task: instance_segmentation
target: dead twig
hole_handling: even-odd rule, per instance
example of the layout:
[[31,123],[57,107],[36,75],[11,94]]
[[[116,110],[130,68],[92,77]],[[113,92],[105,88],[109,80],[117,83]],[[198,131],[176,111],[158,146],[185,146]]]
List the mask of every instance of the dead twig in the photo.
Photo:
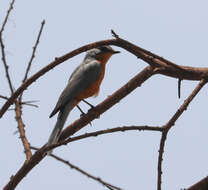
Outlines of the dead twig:
[[24,83],[27,79],[28,78],[28,74],[30,70],[32,63],[32,62],[35,57],[36,50],[39,43],[40,38],[45,24],[45,20],[44,19],[41,23],[41,26],[36,40],[35,44],[33,48],[32,54],[30,59],[26,70],[25,75],[22,82]]
[[10,6],[8,10],[7,9],[7,13],[3,22],[2,26],[0,30],[0,44],[1,48],[2,60],[5,70],[6,76],[9,86],[11,93],[12,95],[14,91],[13,88],[10,75],[9,72],[9,67],[6,60],[5,50],[5,46],[3,42],[3,32],[7,23],[9,16],[13,8],[13,6],[15,2],[15,0],[12,0],[11,4],[10,2]]

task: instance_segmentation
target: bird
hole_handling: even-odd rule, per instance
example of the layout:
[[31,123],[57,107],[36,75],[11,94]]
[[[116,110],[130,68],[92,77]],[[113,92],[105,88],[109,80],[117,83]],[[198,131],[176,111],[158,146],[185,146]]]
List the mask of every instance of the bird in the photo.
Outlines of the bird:
[[[116,51],[110,46],[99,46],[101,47],[94,48],[87,51],[83,61],[72,73],[68,81],[67,85],[61,94],[54,108],[49,117],[49,118],[53,117],[58,112],[57,120],[54,128],[49,138],[47,145],[48,146],[52,145],[57,143],[61,132],[63,128],[67,118],[72,109],[77,106],[80,101],[92,96],[96,97],[98,95],[102,81],[104,77],[106,64],[112,55],[119,53],[121,51]],[[48,154],[49,154],[53,151],[49,151]]]

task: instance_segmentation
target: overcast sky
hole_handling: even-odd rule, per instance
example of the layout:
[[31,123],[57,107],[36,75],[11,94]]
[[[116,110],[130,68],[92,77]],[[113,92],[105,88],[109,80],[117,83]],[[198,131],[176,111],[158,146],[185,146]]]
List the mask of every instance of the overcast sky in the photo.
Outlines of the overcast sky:
[[[113,29],[122,37],[137,45],[153,52],[178,64],[200,67],[207,67],[208,31],[207,21],[208,17],[208,2],[204,0],[177,0],[173,1],[157,0],[135,0],[123,1],[113,0],[97,1],[93,0],[85,1],[78,0],[74,1],[52,1],[46,0],[26,1],[16,1],[4,33],[4,40],[6,47],[6,54],[13,83],[16,89],[20,85],[36,39],[42,20],[46,20],[45,26],[31,71],[30,76],[48,64],[57,57],[88,43],[100,40],[112,38],[109,30]],[[53,152],[78,166],[86,171],[126,190],[142,189],[155,190],[157,181],[157,164],[160,134],[156,132],[130,132],[110,134],[75,142],[59,148]],[[208,158],[207,143],[208,126],[207,107],[208,103],[207,96],[207,86],[205,86],[191,104],[169,133],[165,148],[163,167],[163,189],[173,190],[188,187],[206,176],[208,169],[207,162]],[[120,126],[139,125],[152,125],[159,126],[165,124],[192,91],[198,82],[182,81],[182,92],[181,99],[177,99],[177,79],[157,75],[153,77],[107,112],[98,119],[92,122],[92,127],[88,126],[82,129],[78,134]],[[53,108],[71,73],[83,60],[84,54],[81,54],[53,69],[30,86],[23,96],[24,100],[38,100],[38,108],[25,106],[23,110],[23,116],[27,136],[31,144],[39,147],[46,142],[55,123],[56,116],[50,119],[48,117]],[[16,190],[37,189],[106,189],[105,187],[58,162],[51,158],[47,157],[26,176],[17,187]],[[0,157],[1,168],[0,175],[0,189],[7,183],[11,175],[16,173],[24,161],[25,157],[19,135],[14,133],[17,129],[17,124],[15,120],[13,111],[8,111],[0,121],[1,130],[0,139],[2,153]],[[92,104],[97,105],[148,65],[123,49],[113,47],[123,53],[113,56],[107,64],[106,74],[98,97],[88,99]],[[1,64],[0,75],[0,95],[10,96],[3,66]],[[9,5],[9,0],[1,0],[0,22],[2,23]],[[69,124],[80,116],[79,110],[75,108],[70,115],[66,123]],[[82,104],[83,110],[87,111],[88,107]],[[4,100],[0,99],[0,105],[4,104]]]

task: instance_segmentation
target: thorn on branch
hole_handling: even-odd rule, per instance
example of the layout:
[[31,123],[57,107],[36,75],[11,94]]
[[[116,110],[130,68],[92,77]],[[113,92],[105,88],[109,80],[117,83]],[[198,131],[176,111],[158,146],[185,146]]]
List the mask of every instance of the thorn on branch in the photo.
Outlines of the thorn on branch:
[[32,49],[33,49],[32,54],[30,59],[26,70],[25,75],[22,82],[23,82],[23,83],[27,80],[29,71],[30,71],[33,60],[35,57],[36,50],[39,43],[40,39],[43,29],[45,22],[45,21],[44,19],[41,23],[41,26],[36,40],[35,44]]
[[119,39],[119,34],[118,36],[112,28],[111,30],[112,36],[116,38],[117,39]]

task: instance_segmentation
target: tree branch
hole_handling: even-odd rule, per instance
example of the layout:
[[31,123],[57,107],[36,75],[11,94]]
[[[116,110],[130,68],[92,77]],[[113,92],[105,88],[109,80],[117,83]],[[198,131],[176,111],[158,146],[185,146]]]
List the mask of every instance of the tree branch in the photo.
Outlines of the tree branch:
[[38,79],[47,72],[54,68],[54,67],[75,56],[90,49],[104,45],[113,45],[124,48],[125,49],[146,62],[154,68],[157,68],[154,70],[158,73],[176,78],[180,78],[182,80],[200,80],[208,76],[208,68],[200,68],[196,67],[180,66],[175,64],[163,58],[129,42],[120,38],[116,38],[118,39],[113,39],[100,41],[89,44],[81,47],[62,56],[57,58],[52,62],[48,65],[32,76],[27,80],[20,86],[3,106],[0,111],[0,118],[1,118],[9,107],[22,92],[26,89],[35,81]]
[[73,137],[70,137],[64,140],[65,141],[60,141],[59,143],[52,145],[53,148],[58,146],[67,144],[71,142],[87,138],[92,137],[96,137],[105,134],[113,133],[117,132],[134,131],[136,130],[141,131],[154,131],[163,132],[164,128],[156,126],[150,126],[144,125],[146,126],[126,126],[113,128],[102,130],[97,131],[89,133],[85,133],[85,134]]
[[22,116],[21,118],[22,114],[21,105],[19,101],[15,101],[15,108],[16,120],[18,124],[18,128],[20,135],[21,140],[24,148],[24,151],[26,155],[26,162],[28,162],[32,156],[31,150],[30,149],[30,145],[26,136],[24,126],[25,128],[24,122],[23,124]]
[[13,7],[15,0],[12,0],[11,4],[10,2],[10,6],[8,10],[2,25],[0,32],[0,42],[2,57],[3,64],[5,69],[6,76],[9,86],[11,93],[12,95],[13,93],[13,88],[9,72],[9,67],[6,60],[5,50],[5,46],[3,42],[3,32],[8,20],[10,14],[13,8]]
[[40,30],[39,31],[38,36],[36,40],[35,44],[33,48],[32,54],[30,59],[26,70],[25,75],[22,82],[24,83],[28,77],[28,74],[30,70],[32,63],[32,62],[35,57],[36,50],[39,43],[40,37],[42,33],[44,25],[45,25],[45,20],[43,20],[41,24]]
[[[62,158],[54,154],[53,154],[48,155],[55,159],[65,164],[71,168],[72,169],[74,169],[84,175],[98,182],[99,183],[100,183],[111,190],[115,190],[114,189],[118,190],[122,190],[122,189],[106,182],[101,179],[102,178],[96,177],[81,169],[73,164],[72,165],[69,161],[65,160]],[[35,150],[39,150],[39,149],[33,146],[30,147],[30,148]]]
[[177,120],[187,108],[190,103],[202,88],[207,82],[207,80],[206,79],[202,79],[196,87],[189,96],[180,107],[177,111],[171,118],[167,123],[167,124],[163,126],[164,132],[163,130],[162,136],[160,142],[159,154],[158,159],[158,178],[157,189],[160,190],[161,190],[162,176],[162,164],[164,149],[166,138],[169,131],[174,125]]
[[7,100],[10,99],[8,97],[0,95],[0,98]]

